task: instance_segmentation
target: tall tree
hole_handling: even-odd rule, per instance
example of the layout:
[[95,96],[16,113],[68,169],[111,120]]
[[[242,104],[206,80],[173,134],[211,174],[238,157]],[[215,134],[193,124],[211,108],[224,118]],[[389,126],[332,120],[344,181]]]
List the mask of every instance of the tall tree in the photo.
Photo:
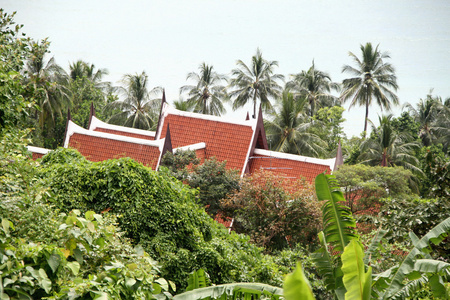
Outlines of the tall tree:
[[31,50],[31,55],[26,65],[26,69],[27,81],[33,86],[36,91],[36,102],[39,108],[35,113],[35,117],[38,121],[39,125],[42,129],[46,123],[53,123],[56,115],[62,116],[62,111],[69,106],[69,98],[67,86],[68,84],[68,77],[66,73],[55,61],[53,57],[46,61],[46,55],[48,52],[49,42],[45,39],[40,42],[36,42],[32,41],[30,46]]
[[264,120],[264,124],[267,135],[269,146],[272,150],[283,152],[317,157],[325,151],[326,143],[317,135],[310,131],[313,123],[309,117],[305,114],[304,110],[306,99],[302,101],[295,101],[293,94],[289,90],[285,90],[279,104],[279,110],[272,113],[272,120]]
[[330,76],[326,73],[316,69],[313,61],[311,66],[308,71],[303,71],[300,73],[291,75],[293,79],[285,85],[294,92],[298,93],[299,96],[307,99],[309,107],[309,113],[311,117],[315,114],[318,109],[327,106],[335,106],[337,98],[329,93],[333,90],[337,91],[341,90],[339,84],[332,82]]
[[150,91],[148,91],[148,77],[144,71],[140,74],[127,74],[122,78],[123,87],[120,88],[123,98],[110,103],[104,108],[107,110],[117,109],[121,111],[114,115],[107,121],[111,123],[140,129],[152,129],[157,125],[158,109],[160,106],[160,99],[151,99],[151,96],[160,93],[162,88],[158,87],[154,88]]
[[418,159],[414,155],[414,151],[420,147],[417,141],[411,141],[412,139],[407,133],[395,131],[391,123],[392,115],[388,115],[379,118],[380,127],[376,128],[372,123],[372,137],[364,141],[361,145],[361,154],[359,158],[363,164],[386,166],[388,167],[395,166],[402,166],[405,168],[421,173],[421,171],[418,167],[419,163]]
[[421,139],[424,146],[430,146],[436,141],[438,137],[438,133],[442,132],[445,127],[442,116],[445,115],[446,108],[442,103],[442,99],[439,97],[433,97],[430,90],[430,92],[425,99],[420,99],[419,103],[417,104],[417,108],[414,108],[410,103],[406,104],[409,113],[420,126],[418,134]]
[[199,73],[192,72],[187,75],[187,80],[192,80],[197,83],[194,85],[187,85],[180,88],[180,93],[187,92],[188,96],[187,102],[189,102],[195,105],[194,112],[219,116],[226,112],[223,103],[227,99],[226,87],[220,84],[227,81],[226,76],[218,74],[213,70],[213,66],[207,65],[206,63],[202,63],[199,67]]
[[281,87],[277,82],[277,80],[283,80],[285,76],[278,74],[274,74],[274,67],[278,66],[278,61],[268,61],[263,58],[261,52],[258,48],[256,53],[252,58],[251,65],[247,66],[242,60],[238,60],[237,63],[238,68],[232,70],[232,79],[229,85],[235,89],[229,93],[232,98],[234,98],[233,109],[236,109],[245,105],[247,102],[252,101],[254,107],[253,118],[256,118],[257,99],[260,100],[262,108],[269,112],[273,109],[269,99],[270,97],[275,98],[279,97],[281,93]]
[[378,105],[383,109],[390,111],[392,104],[398,105],[399,101],[395,92],[398,88],[396,80],[395,71],[394,67],[389,63],[384,62],[384,59],[391,58],[387,52],[381,53],[378,49],[378,44],[374,49],[371,43],[366,43],[366,45],[361,45],[362,59],[360,59],[350,51],[349,55],[354,61],[357,66],[344,65],[342,72],[347,72],[356,77],[343,80],[343,90],[341,94],[341,98],[344,102],[351,99],[350,108],[357,105],[366,107],[364,130],[366,133],[367,127],[369,110],[369,106],[372,105],[372,100],[375,99]]

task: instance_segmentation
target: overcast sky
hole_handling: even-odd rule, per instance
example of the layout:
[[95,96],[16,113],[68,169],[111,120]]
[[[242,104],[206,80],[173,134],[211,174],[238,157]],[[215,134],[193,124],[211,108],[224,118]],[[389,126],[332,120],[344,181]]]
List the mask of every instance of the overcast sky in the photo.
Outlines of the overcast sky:
[[[349,50],[359,56],[361,43],[371,42],[391,55],[389,62],[395,66],[399,87],[398,95],[401,102],[415,103],[426,96],[430,89],[434,87],[434,94],[445,98],[450,96],[450,1],[395,0],[367,1],[342,0],[338,1],[319,0],[315,1],[293,0],[178,0],[139,0],[123,1],[101,0],[53,1],[45,0],[0,0],[1,5],[7,12],[18,11],[14,21],[25,25],[23,31],[35,39],[49,38],[51,42],[51,53],[59,64],[67,70],[70,62],[82,59],[100,68],[108,69],[110,74],[106,79],[116,83],[124,74],[145,72],[149,75],[150,86],[164,86],[169,101],[179,99],[179,87],[187,84],[185,79],[188,72],[197,71],[199,64],[203,62],[213,65],[217,72],[227,74],[234,68],[236,60],[240,59],[249,65],[251,57],[259,46],[265,59],[279,61],[279,67],[276,72],[287,76],[309,69],[314,58],[316,68],[329,73],[333,81],[340,82],[347,76],[341,73],[343,64],[353,64],[348,55]],[[348,136],[359,135],[363,128],[364,110],[360,108],[353,108],[345,115],[345,130]],[[229,109],[228,118],[244,118],[250,106],[234,112]],[[381,112],[378,107],[372,106],[369,118],[376,121]],[[397,116],[401,110],[400,106],[394,112]]]

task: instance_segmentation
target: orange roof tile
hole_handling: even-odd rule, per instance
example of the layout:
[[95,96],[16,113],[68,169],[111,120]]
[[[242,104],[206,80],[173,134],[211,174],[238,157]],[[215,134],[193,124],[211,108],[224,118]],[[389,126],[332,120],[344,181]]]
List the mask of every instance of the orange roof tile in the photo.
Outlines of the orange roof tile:
[[329,173],[334,169],[335,159],[320,159],[290,154],[259,149],[255,149],[254,153],[250,158],[250,174],[262,169],[294,179],[299,179],[304,178],[310,183],[314,182],[316,176],[321,173],[325,172]]
[[115,125],[106,123],[98,119],[94,116],[92,116],[90,121],[89,130],[102,132],[131,137],[149,140],[155,140],[155,132],[146,130],[138,129],[122,126]]
[[125,157],[129,157],[134,159],[139,162],[156,170],[159,164],[160,159],[165,140],[153,141],[100,132],[87,130],[77,125],[69,120],[64,147],[72,147],[78,150],[83,156],[92,161],[99,161],[116,158]]
[[220,117],[199,114],[179,111],[165,104],[162,112],[161,127],[156,134],[156,138],[165,137],[165,133],[169,124],[170,126],[172,145],[176,148],[198,143],[204,142],[206,145],[205,153],[207,158],[215,157],[220,161],[227,161],[226,167],[230,169],[237,169],[241,171],[245,168],[248,155],[249,155],[256,125],[256,120],[237,122],[226,122]]

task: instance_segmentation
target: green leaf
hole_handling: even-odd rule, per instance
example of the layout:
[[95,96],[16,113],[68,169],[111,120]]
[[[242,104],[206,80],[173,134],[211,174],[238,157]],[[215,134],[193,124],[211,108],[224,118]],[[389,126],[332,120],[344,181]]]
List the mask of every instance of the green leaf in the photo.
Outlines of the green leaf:
[[381,244],[381,240],[385,235],[387,232],[387,230],[384,230],[380,228],[377,232],[377,233],[373,238],[369,247],[366,251],[366,253],[364,257],[364,263],[367,264],[368,264],[372,255],[378,248]]
[[2,226],[4,231],[7,235],[9,234],[9,230],[10,228],[14,229],[12,222],[6,219],[2,218]]
[[336,286],[336,282],[335,273],[331,256],[328,250],[328,246],[326,242],[326,239],[323,232],[320,232],[318,235],[320,244],[321,246],[316,252],[312,254],[312,258],[318,270],[319,274],[324,280],[325,285],[328,290],[334,290]]
[[94,216],[95,212],[91,211],[87,211],[85,214],[85,216],[86,220],[90,221],[94,220]]
[[436,299],[449,299],[449,295],[448,294],[444,283],[442,279],[442,277],[437,274],[435,274],[429,278],[429,282],[433,295]]
[[207,275],[203,269],[199,269],[199,270],[193,272],[189,274],[188,283],[188,287],[187,285],[186,291],[190,291],[196,289],[206,287],[210,285],[207,282]]
[[68,262],[66,266],[70,269],[75,276],[78,275],[80,267],[80,264],[79,263],[74,261],[75,262]]
[[240,292],[244,297],[248,297],[252,295],[257,295],[258,297],[262,294],[273,297],[271,299],[280,299],[283,292],[280,288],[264,284],[256,283],[233,283],[231,284],[226,284],[207,287],[185,292],[186,293],[179,294],[173,297],[174,300],[195,300],[204,299],[210,297],[216,299],[225,295],[230,295],[235,296]]
[[324,231],[327,242],[333,245],[335,251],[342,251],[351,239],[355,238],[357,236],[355,231],[356,223],[349,209],[342,204],[345,200],[345,199],[333,175],[326,175],[322,173],[316,177],[315,182],[316,193],[319,201],[325,201],[322,207],[323,221]]
[[310,284],[308,280],[305,276],[303,272],[302,267],[300,262],[298,262],[296,268],[293,273],[287,275],[284,282],[283,288],[284,298],[287,300],[314,300],[315,298],[312,292]]
[[57,254],[53,253],[47,260],[47,264],[48,263],[53,273],[57,273],[56,272],[61,262],[61,257]]
[[352,300],[356,299],[365,300],[370,299],[371,293],[371,278],[372,274],[371,267],[368,267],[367,273],[365,270],[365,266],[363,260],[364,255],[362,246],[360,242],[356,240],[351,240],[349,244],[345,248],[341,258],[342,262],[343,282],[347,292],[345,294],[345,299]]

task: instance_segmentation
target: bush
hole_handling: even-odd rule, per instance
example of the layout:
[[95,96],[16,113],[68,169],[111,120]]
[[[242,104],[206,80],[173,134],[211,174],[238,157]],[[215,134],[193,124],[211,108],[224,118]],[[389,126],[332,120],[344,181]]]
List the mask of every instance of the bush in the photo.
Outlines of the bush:
[[299,243],[305,246],[313,246],[321,223],[321,214],[319,204],[314,194],[313,187],[304,181],[294,182],[269,172],[258,172],[244,179],[240,191],[223,200],[220,204],[228,216],[234,217],[237,224],[235,228],[237,232],[250,235],[253,242],[264,247],[269,251],[280,250],[289,246]]

